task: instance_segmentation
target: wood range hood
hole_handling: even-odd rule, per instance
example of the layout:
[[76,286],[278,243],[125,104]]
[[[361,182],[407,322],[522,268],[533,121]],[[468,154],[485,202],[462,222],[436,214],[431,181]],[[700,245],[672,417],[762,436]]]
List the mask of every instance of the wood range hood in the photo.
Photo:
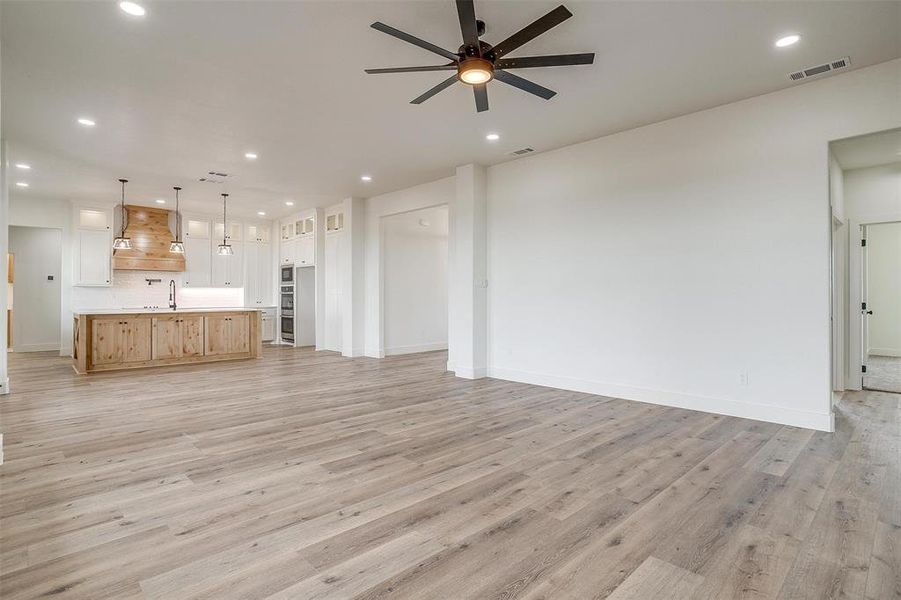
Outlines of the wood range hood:
[[162,209],[141,206],[125,205],[127,215],[125,236],[131,240],[131,250],[113,250],[113,268],[120,270],[163,271],[185,272],[185,259],[184,254],[173,253],[169,251],[170,244],[174,238],[169,226],[170,211]]

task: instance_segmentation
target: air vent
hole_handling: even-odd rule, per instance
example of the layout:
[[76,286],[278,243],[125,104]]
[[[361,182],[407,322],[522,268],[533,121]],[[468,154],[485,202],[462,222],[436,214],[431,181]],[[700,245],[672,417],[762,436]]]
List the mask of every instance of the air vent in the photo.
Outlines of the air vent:
[[209,171],[206,176],[202,177],[198,179],[199,182],[220,183],[224,182],[229,175],[221,172]]
[[534,152],[534,149],[530,147],[526,147],[515,151],[510,152],[509,155],[514,156],[519,156]]
[[791,81],[798,81],[823,74],[842,69],[847,69],[850,65],[850,57],[844,57],[830,62],[819,65],[806,68],[800,71],[794,72],[788,75]]

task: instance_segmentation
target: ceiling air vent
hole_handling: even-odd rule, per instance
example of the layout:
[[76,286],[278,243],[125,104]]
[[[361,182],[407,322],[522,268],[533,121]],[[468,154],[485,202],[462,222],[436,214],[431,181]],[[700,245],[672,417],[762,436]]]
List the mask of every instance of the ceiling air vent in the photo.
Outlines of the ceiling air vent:
[[530,153],[534,152],[534,149],[530,147],[526,147],[521,149],[510,152],[509,155],[514,156],[521,156]]
[[836,70],[845,69],[850,66],[850,57],[844,57],[830,62],[819,65],[806,68],[800,71],[795,72],[788,74],[790,81],[799,81],[808,78],[831,72]]
[[221,172],[209,171],[206,176],[199,178],[198,182],[220,183],[224,182],[229,175]]

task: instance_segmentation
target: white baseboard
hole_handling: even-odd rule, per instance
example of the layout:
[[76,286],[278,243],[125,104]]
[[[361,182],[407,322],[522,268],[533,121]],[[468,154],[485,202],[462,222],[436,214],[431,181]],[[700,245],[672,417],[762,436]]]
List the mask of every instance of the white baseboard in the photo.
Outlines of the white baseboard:
[[386,356],[408,354],[443,350],[447,350],[448,346],[447,341],[436,342],[425,344],[402,346],[397,346],[384,349],[383,355]]
[[350,358],[360,357],[364,356],[364,351],[360,348],[358,349],[353,349],[349,352],[342,351],[342,356]]
[[889,348],[870,348],[867,355],[872,355],[892,357],[901,357],[901,349]]
[[466,379],[480,379],[488,376],[488,368],[470,368],[457,366],[454,370],[455,376]]
[[12,351],[15,352],[29,352],[50,351],[55,350],[59,351],[61,347],[58,341],[54,343],[28,344],[20,344],[13,346]]
[[385,352],[378,349],[373,349],[371,348],[364,351],[364,356],[371,358],[385,358]]
[[834,419],[831,411],[820,413],[763,404],[698,396],[688,394],[648,389],[574,378],[495,367],[490,367],[487,372],[490,377],[500,379],[630,400],[769,422],[823,431],[834,431]]
[[0,395],[5,395],[10,393],[10,381],[8,377],[3,377],[5,378],[0,379]]

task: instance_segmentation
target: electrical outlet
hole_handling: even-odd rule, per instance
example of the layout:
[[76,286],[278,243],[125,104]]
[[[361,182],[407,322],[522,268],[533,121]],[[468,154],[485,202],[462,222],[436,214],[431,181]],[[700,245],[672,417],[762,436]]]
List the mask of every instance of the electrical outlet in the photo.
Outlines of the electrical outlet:
[[746,370],[740,372],[739,376],[740,384],[743,386],[748,386],[749,384],[749,372]]

